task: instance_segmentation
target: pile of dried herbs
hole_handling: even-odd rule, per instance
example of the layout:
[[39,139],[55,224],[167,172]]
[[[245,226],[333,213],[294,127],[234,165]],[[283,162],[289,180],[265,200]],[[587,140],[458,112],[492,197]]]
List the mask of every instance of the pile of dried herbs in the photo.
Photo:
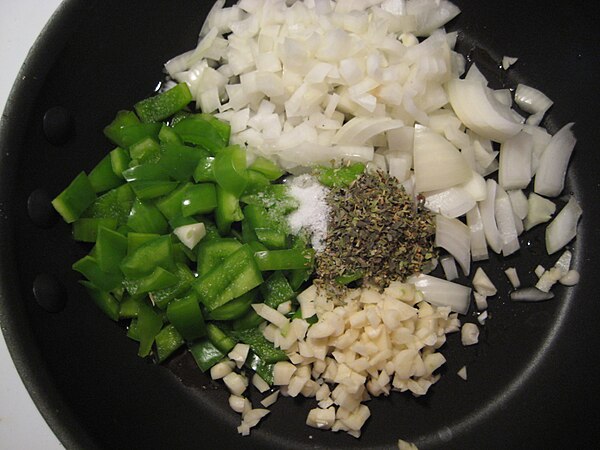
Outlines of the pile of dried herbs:
[[317,255],[316,270],[319,284],[335,286],[360,278],[363,282],[384,288],[393,280],[403,280],[407,277],[422,270],[424,265],[435,256],[434,247],[435,225],[433,215],[428,211],[415,203],[396,179],[380,171],[364,173],[347,187],[339,187],[331,190],[327,200],[331,208],[324,250]]

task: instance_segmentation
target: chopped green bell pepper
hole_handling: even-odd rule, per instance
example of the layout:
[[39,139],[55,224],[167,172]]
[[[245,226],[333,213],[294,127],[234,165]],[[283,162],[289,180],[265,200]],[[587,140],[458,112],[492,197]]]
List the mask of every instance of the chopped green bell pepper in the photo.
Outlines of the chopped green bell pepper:
[[198,302],[198,298],[196,294],[192,292],[185,297],[171,301],[168,305],[166,313],[169,320],[186,340],[191,340],[203,337],[207,334],[207,328]]
[[110,318],[114,321],[119,321],[119,314],[120,306],[118,301],[108,292],[102,290],[89,281],[81,280],[78,282],[87,289],[89,295],[97,306]]
[[296,295],[294,291],[291,287],[288,281],[282,272],[278,271],[272,274],[260,287],[260,291],[262,295],[265,304],[274,309],[276,309],[281,304],[294,299]]
[[192,95],[186,83],[183,82],[166,91],[140,101],[134,105],[135,110],[140,119],[144,122],[157,122],[167,118],[184,108],[193,100]]
[[269,342],[263,335],[262,331],[257,328],[253,328],[251,329],[232,331],[232,336],[236,339],[250,346],[251,350],[264,361],[267,363],[275,363],[275,362],[288,360],[286,353],[282,350],[274,347],[273,343]]
[[208,313],[208,319],[221,321],[226,320],[234,320],[243,316],[250,308],[250,306],[256,298],[256,292],[253,290],[213,310]]
[[98,288],[102,291],[109,292],[119,287],[123,279],[122,274],[114,272],[106,272],[101,270],[96,258],[90,255],[86,255],[72,265],[73,270],[79,272]]
[[167,324],[155,337],[155,341],[158,360],[159,363],[165,360],[184,344],[184,339],[174,326],[171,324]]
[[52,204],[55,209],[63,218],[67,223],[71,223],[77,220],[89,206],[93,204],[96,199],[96,194],[87,176],[84,172],[80,172],[75,178],[56,198],[52,200]]
[[140,302],[137,318],[136,329],[140,342],[138,353],[140,357],[148,356],[151,351],[155,338],[162,328],[163,324],[163,321],[159,314],[154,311],[152,307],[148,305],[144,302]]
[[223,148],[216,154],[213,165],[213,170],[216,181],[220,187],[234,195],[238,199],[244,191],[248,182],[248,178],[246,164],[246,152],[238,145],[234,145]]
[[124,183],[122,177],[118,176],[113,170],[112,162],[110,154],[104,157],[94,168],[88,175],[88,179],[92,187],[96,193],[104,192],[119,186]]
[[168,231],[168,223],[158,208],[153,204],[147,201],[146,202],[136,199],[133,203],[126,225],[136,232],[145,233],[152,233],[163,234]]
[[219,327],[213,323],[207,323],[206,325],[207,337],[214,345],[218,349],[223,353],[226,354],[230,352],[236,344],[236,340],[234,339],[226,333]]
[[96,244],[96,259],[101,270],[105,272],[116,272],[120,271],[120,264],[127,254],[128,244],[128,238],[109,227],[101,226],[98,229]]
[[269,181],[273,181],[278,179],[282,177],[285,173],[279,166],[272,161],[266,158],[258,156],[252,163],[249,168],[264,175]]
[[275,250],[256,252],[254,257],[261,271],[297,269],[303,269],[312,268],[314,259],[314,250],[309,248],[305,249],[297,249]]
[[72,232],[73,230],[73,238],[77,241],[94,243],[97,239],[99,227],[105,227],[113,230],[117,228],[117,220],[113,218],[81,218],[73,223]]
[[202,183],[200,184],[192,184],[188,186],[183,197],[181,207],[181,212],[184,217],[187,217],[198,214],[206,214],[214,211],[217,206],[217,199],[215,185],[211,183]]
[[166,143],[162,145],[160,159],[157,164],[172,178],[179,181],[189,181],[193,174],[201,159],[208,157],[209,153],[204,149],[192,147],[176,143]]
[[204,240],[199,243],[197,250],[197,271],[199,276],[203,276],[221,265],[226,258],[237,250],[242,247],[242,244],[237,240],[233,238],[219,238],[206,241]]
[[210,368],[220,361],[225,357],[225,353],[218,349],[207,337],[196,342],[189,347],[189,350],[198,366],[203,372],[207,372]]
[[173,271],[175,267],[173,256],[173,243],[170,235],[162,235],[157,238],[147,241],[141,244],[126,256],[121,262],[120,267],[123,273],[126,277],[134,279],[143,277],[148,275],[157,267],[161,267],[166,270]]

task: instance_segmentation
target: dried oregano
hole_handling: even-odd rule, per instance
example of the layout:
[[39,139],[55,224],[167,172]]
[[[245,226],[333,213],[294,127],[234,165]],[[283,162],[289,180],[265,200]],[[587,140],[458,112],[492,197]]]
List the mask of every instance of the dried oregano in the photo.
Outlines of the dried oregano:
[[319,284],[328,284],[334,286],[344,279],[349,280],[362,276],[362,282],[385,288],[392,280],[403,280],[407,277],[422,270],[424,264],[434,257],[433,245],[435,232],[434,216],[419,204],[415,203],[396,179],[380,171],[370,173],[364,173],[349,186],[332,189],[327,199],[331,209],[328,224],[328,232],[324,250],[317,255],[316,271]]

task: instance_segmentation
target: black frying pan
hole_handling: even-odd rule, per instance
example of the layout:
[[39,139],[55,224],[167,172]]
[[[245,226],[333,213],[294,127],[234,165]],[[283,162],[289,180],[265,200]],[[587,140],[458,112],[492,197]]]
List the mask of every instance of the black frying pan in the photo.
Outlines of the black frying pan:
[[[182,352],[160,367],[136,356],[136,344],[125,337],[123,329],[104,317],[89,300],[69,266],[88,250],[70,239],[69,226],[44,214],[31,218],[27,208],[29,196],[37,189],[38,200],[56,195],[81,169],[89,171],[111,146],[100,132],[119,109],[128,108],[136,101],[151,94],[162,77],[161,66],[170,57],[192,48],[210,2],[195,0],[127,2],[67,0],[41,38],[26,63],[10,97],[0,131],[1,160],[0,173],[0,317],[7,342],[19,372],[41,412],[66,448],[276,448],[393,448],[399,437],[417,443],[421,449],[591,448],[597,446],[599,417],[597,385],[600,305],[596,283],[600,275],[597,259],[600,176],[599,135],[597,122],[600,37],[596,3],[492,1],[457,1],[463,12],[449,27],[460,31],[458,48],[479,64],[497,87],[524,82],[540,89],[556,102],[544,123],[551,132],[573,120],[578,140],[565,191],[574,192],[585,210],[573,248],[576,268],[581,272],[581,284],[569,289],[557,287],[555,300],[537,304],[513,304],[508,299],[508,285],[501,270],[514,264],[526,283],[535,280],[531,271],[538,262],[549,266],[542,247],[542,230],[525,236],[519,254],[504,261],[493,259],[483,265],[499,286],[498,298],[490,301],[491,315],[478,346],[463,348],[454,334],[442,351],[448,359],[441,381],[422,399],[400,393],[370,402],[372,416],[359,439],[305,427],[304,420],[313,403],[302,399],[282,399],[272,407],[272,414],[245,439],[235,432],[240,417],[227,408],[227,390],[209,381]],[[73,117],[73,132],[64,144],[53,145],[43,137],[42,122],[47,109],[63,106]],[[41,273],[60,284],[47,306],[61,311],[52,314],[38,304],[31,289]],[[503,55],[518,56],[520,61],[505,73],[497,67]],[[469,382],[461,381],[455,374],[466,363],[469,370]]]

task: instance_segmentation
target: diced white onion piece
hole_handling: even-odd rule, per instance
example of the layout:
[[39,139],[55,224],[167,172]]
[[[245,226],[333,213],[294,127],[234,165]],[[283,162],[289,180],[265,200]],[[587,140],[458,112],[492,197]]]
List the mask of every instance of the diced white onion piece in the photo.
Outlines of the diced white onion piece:
[[572,252],[568,250],[566,250],[559,258],[554,265],[554,267],[558,269],[560,272],[561,277],[567,274],[567,273],[570,269],[570,267],[572,259]]
[[520,220],[524,220],[527,216],[528,212],[528,200],[526,196],[522,190],[518,189],[516,190],[512,190],[506,191],[509,197],[513,211]]
[[551,289],[558,281],[561,277],[561,273],[559,269],[553,266],[551,269],[545,271],[536,283],[535,288],[543,292],[549,292]]
[[571,129],[574,123],[569,123],[559,130],[552,138],[546,149],[540,158],[539,165],[536,173],[534,185],[534,191],[538,194],[550,197],[556,197],[562,192],[568,163],[576,142],[576,139]]
[[552,254],[559,250],[569,243],[577,235],[577,224],[582,214],[581,208],[573,196],[571,196],[568,202],[548,226],[545,233],[546,249],[548,254]]
[[288,385],[290,381],[296,370],[296,367],[288,361],[280,361],[275,364],[273,370],[273,377],[274,381],[273,384],[277,386]]
[[252,378],[252,383],[255,388],[260,392],[263,393],[270,389],[270,387],[268,383],[261,377],[257,374],[255,373]]
[[543,301],[551,299],[554,297],[554,293],[550,292],[544,292],[534,287],[529,287],[527,288],[523,288],[516,291],[511,292],[510,296],[511,300],[516,301],[532,302]]
[[551,201],[533,192],[529,194],[528,201],[528,213],[524,220],[525,229],[528,230],[539,224],[549,221],[556,210],[556,205]]
[[428,275],[420,274],[409,278],[407,282],[413,284],[417,290],[421,291],[428,302],[437,306],[449,306],[452,311],[464,314],[468,311],[471,289],[462,285]]
[[458,186],[463,189],[476,201],[480,201],[484,200],[487,194],[487,191],[485,178],[475,171],[473,171],[470,179],[464,183]]
[[400,120],[393,120],[387,117],[376,118],[362,117],[354,117],[344,124],[332,139],[332,144],[349,145],[360,145],[367,144],[370,139],[377,135],[393,129],[397,129],[403,127],[404,123]]
[[450,102],[456,114],[467,127],[482,136],[501,143],[518,133],[522,128],[522,124],[516,120],[511,109],[497,100],[490,89],[476,81],[453,79],[448,82],[447,87]]
[[240,396],[246,390],[248,383],[247,379],[243,376],[235,372],[231,372],[223,378],[224,383],[232,394]]
[[253,304],[251,305],[257,314],[269,322],[280,328],[284,328],[289,322],[289,321],[285,316],[274,309],[265,304],[262,303],[258,304]]
[[471,176],[471,169],[456,147],[440,135],[425,127],[419,126],[414,129],[414,146],[413,150],[414,156],[415,192],[424,192],[449,188],[458,184],[468,181]]
[[486,179],[487,193],[486,199],[479,203],[479,210],[480,210],[484,233],[489,247],[496,253],[500,254],[502,251],[502,240],[496,221],[495,201],[496,197],[496,193],[498,186],[496,182],[492,179]]
[[496,99],[501,103],[509,107],[512,106],[512,95],[510,90],[508,89],[497,89],[499,90],[494,90],[493,93]]
[[488,259],[489,257],[485,235],[479,207],[476,204],[471,210],[467,212],[466,218],[470,233],[471,257],[473,261],[478,261]]
[[476,324],[472,323],[464,323],[461,329],[461,339],[462,345],[466,346],[473,345],[478,343],[479,335],[479,329]]
[[442,257],[441,256],[440,260],[442,267],[444,271],[445,277],[448,281],[451,281],[458,278],[458,273],[455,260],[451,255],[446,255]]
[[539,113],[543,115],[552,105],[553,101],[540,91],[524,84],[518,84],[515,93],[515,103],[523,110],[529,113],[534,114]]
[[527,187],[531,180],[532,175],[531,164],[533,145],[533,138],[525,132],[521,132],[516,135],[506,140],[501,146],[499,164],[498,182],[501,187],[506,190],[515,189],[523,189]]
[[477,292],[473,293],[476,306],[479,311],[482,311],[487,309],[488,305],[486,296],[481,294]]
[[243,397],[233,394],[229,396],[229,404],[231,408],[231,409],[240,414],[242,414],[244,411],[246,407],[248,400],[244,397]]
[[458,376],[465,381],[467,381],[467,368],[466,366],[462,366],[457,373]]
[[418,450],[418,447],[414,444],[407,441],[405,441],[401,439],[399,439],[398,442],[398,450]]
[[243,423],[250,427],[250,428],[256,426],[263,417],[264,417],[271,412],[268,409],[256,408],[248,411],[243,415]]
[[504,70],[507,70],[511,65],[515,64],[518,60],[518,58],[516,57],[504,56],[502,60],[502,66]]
[[273,405],[277,400],[279,395],[279,390],[276,390],[271,394],[266,397],[262,400],[261,399],[261,404],[266,408]]
[[512,285],[515,289],[519,288],[521,284],[516,268],[512,267],[510,267],[504,270],[504,271],[507,277]]
[[441,215],[436,215],[436,225],[435,246],[443,248],[449,252],[456,260],[460,266],[464,274],[468,276],[470,269],[470,232],[469,227],[457,219],[448,218]]
[[424,206],[431,211],[440,214],[449,218],[455,218],[464,215],[476,205],[475,199],[462,187],[455,186],[447,189],[429,192],[425,194],[425,201]]
[[484,325],[488,317],[488,313],[487,311],[483,311],[482,313],[477,316],[477,318],[478,322],[482,325]]
[[400,153],[395,155],[389,154],[385,155],[386,160],[387,162],[389,175],[394,177],[401,183],[405,181],[410,177],[412,164],[412,154],[406,153]]
[[566,286],[573,286],[577,284],[579,282],[580,276],[579,272],[576,270],[569,270],[566,275],[565,275],[559,279],[560,283]]
[[472,280],[472,284],[476,291],[481,294],[487,296],[492,296],[497,293],[497,289],[483,269],[480,266],[476,271]]
[[213,366],[210,370],[211,379],[215,380],[223,378],[227,375],[233,371],[234,363],[230,361],[221,361]]
[[543,266],[539,265],[534,269],[534,271],[535,275],[539,278],[542,276],[546,269]]
[[248,355],[250,347],[247,344],[239,343],[227,354],[229,358],[236,363],[238,369],[242,367]]
[[505,257],[517,251],[520,247],[518,237],[518,233],[516,228],[515,219],[510,200],[504,189],[503,190],[499,185],[496,192],[495,207],[495,213],[496,221],[502,244],[502,252]]
[[201,223],[196,223],[182,226],[175,228],[173,232],[179,239],[187,248],[192,249],[196,246],[201,239],[206,235],[206,231],[204,223],[200,222]]

